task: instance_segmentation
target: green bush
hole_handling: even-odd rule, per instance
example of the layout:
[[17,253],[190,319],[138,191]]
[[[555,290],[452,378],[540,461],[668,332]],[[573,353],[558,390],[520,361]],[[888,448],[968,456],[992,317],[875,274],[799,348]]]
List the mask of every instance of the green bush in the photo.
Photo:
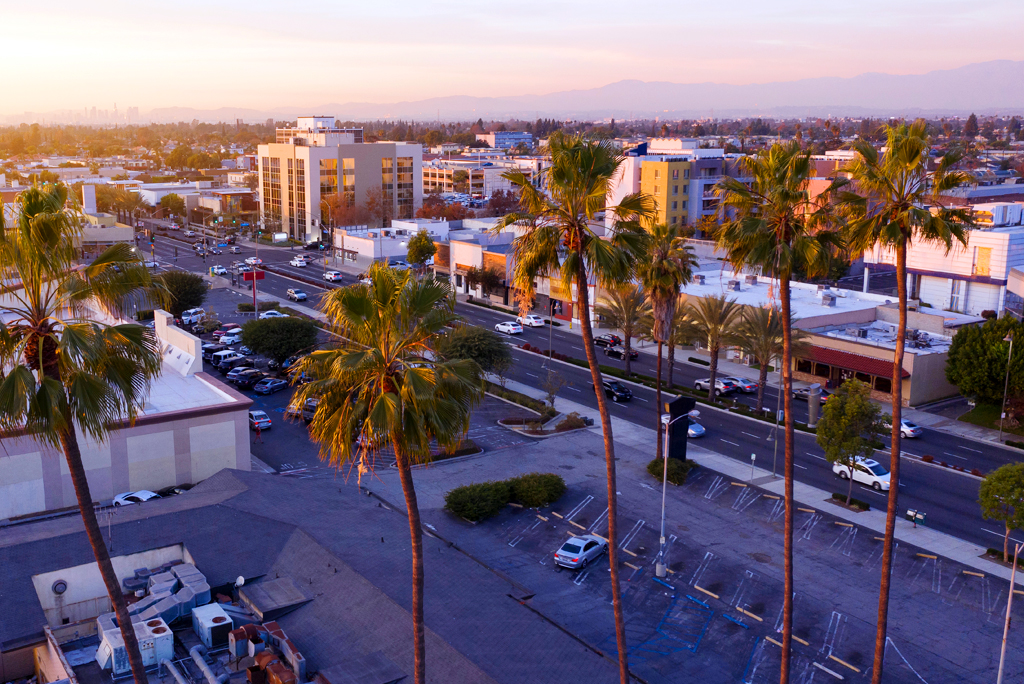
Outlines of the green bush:
[[562,432],[587,427],[587,422],[576,412],[574,412],[569,414],[558,423],[555,428],[555,432]]
[[496,515],[509,503],[510,487],[505,481],[492,481],[458,487],[448,492],[445,497],[445,507],[448,511],[469,521],[476,522]]
[[491,394],[520,405],[539,413],[541,417],[529,420],[538,420],[542,423],[546,423],[558,414],[556,410],[539,400],[534,399],[516,391],[502,388],[496,383],[486,382],[486,391]]
[[[280,303],[269,301],[258,302],[259,306],[259,311],[278,310],[280,306]],[[247,302],[241,302],[237,304],[237,311],[242,312],[254,312],[254,304]]]
[[566,486],[563,478],[555,474],[545,473],[531,473],[505,481],[509,485],[510,501],[531,508],[538,508],[552,504],[560,498],[566,491]]
[[[860,509],[866,511],[870,510],[870,505],[867,503],[854,498],[851,498],[849,505]],[[847,494],[833,493],[832,498],[842,504],[846,505]]]
[[[675,485],[680,485],[684,484],[690,472],[698,466],[695,462],[688,460],[684,461],[674,458],[669,458],[667,466],[667,481]],[[660,482],[665,474],[665,466],[662,459],[654,458],[647,466],[647,471]]]
[[1024,449],[1024,442],[1014,441],[1010,440],[1006,440],[1005,443],[1006,445],[1020,449]]

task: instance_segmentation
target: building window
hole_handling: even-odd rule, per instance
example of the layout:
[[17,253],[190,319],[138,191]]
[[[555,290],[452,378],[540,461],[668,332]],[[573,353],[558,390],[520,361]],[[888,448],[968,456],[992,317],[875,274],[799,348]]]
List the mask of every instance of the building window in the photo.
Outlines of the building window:
[[949,309],[955,312],[961,312],[962,308],[963,285],[964,281],[956,280],[952,280]]
[[673,185],[672,188],[672,193],[670,193],[674,196],[678,195],[679,186],[677,185]]
[[814,375],[821,377],[826,378],[830,377],[831,371],[831,366],[827,365],[828,364],[816,363],[815,368]]
[[809,360],[805,359],[801,359],[797,358],[797,372],[809,374],[813,373],[813,362]]
[[[684,179],[688,179],[689,177],[689,169],[684,169]],[[685,188],[684,191],[685,193]]]
[[658,185],[654,185],[653,188],[653,193],[656,197],[658,195],[660,191],[660,187]]
[[678,202],[676,201],[672,201],[671,204],[671,210],[673,211],[677,211],[678,207]]
[[[397,215],[399,219],[407,219],[413,217],[414,190],[413,185],[413,157],[397,157],[397,186],[396,190],[397,206]],[[480,184],[482,189],[482,176]]]
[[874,390],[885,393],[891,393],[892,389],[892,382],[890,378],[876,377],[874,384]]
[[[262,157],[263,176],[262,183],[263,187],[264,217],[272,221],[280,220],[282,213],[281,178],[280,167],[280,158],[272,157]],[[265,226],[269,230],[272,226]]]
[[988,277],[991,273],[991,266],[990,268],[992,248],[986,247],[975,247],[974,275]]
[[684,184],[683,187],[683,194],[688,194],[688,184]]
[[342,188],[343,200],[346,206],[354,206],[356,202],[355,193],[355,162],[354,158],[346,158],[342,160]]
[[672,172],[672,180],[678,180],[679,176],[679,170],[677,169],[673,169]]
[[655,180],[659,180],[661,176],[660,173],[660,169],[655,169],[654,174],[654,178]]
[[296,159],[296,178],[295,182],[296,198],[296,219],[299,226],[302,227],[306,225],[306,187],[305,164],[304,160]]
[[682,209],[685,210],[687,209],[687,202],[688,201],[684,200],[682,202]]
[[674,215],[670,217],[670,224],[673,225],[677,225],[678,217]]

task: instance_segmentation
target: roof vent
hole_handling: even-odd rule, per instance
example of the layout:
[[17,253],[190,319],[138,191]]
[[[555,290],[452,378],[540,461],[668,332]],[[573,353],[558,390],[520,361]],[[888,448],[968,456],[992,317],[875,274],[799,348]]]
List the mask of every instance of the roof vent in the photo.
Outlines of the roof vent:
[[705,275],[701,274],[697,274],[694,278],[695,283],[700,285],[704,285],[706,284],[705,279]]
[[824,293],[822,296],[822,307],[834,307],[836,303],[836,298],[833,294],[829,293]]
[[731,291],[735,291],[737,292],[741,291],[740,282],[739,280],[729,280],[727,284],[727,289]]
[[758,282],[757,276],[752,274],[747,274],[749,275],[745,275],[744,280],[745,284],[751,286],[756,286]]

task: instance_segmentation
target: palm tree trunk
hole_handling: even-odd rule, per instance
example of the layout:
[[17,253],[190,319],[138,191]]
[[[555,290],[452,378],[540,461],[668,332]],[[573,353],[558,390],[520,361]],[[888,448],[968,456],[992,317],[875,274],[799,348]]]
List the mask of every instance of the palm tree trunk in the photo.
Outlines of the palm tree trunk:
[[662,372],[662,341],[658,339],[656,383],[656,412],[655,410],[657,435],[656,456],[659,459],[663,457],[662,442],[663,435],[662,431],[663,427],[661,422],[662,400],[661,382]]
[[883,665],[887,633],[887,623],[894,539],[894,531],[898,508],[901,445],[902,375],[907,319],[907,250],[905,241],[899,244],[896,250],[897,282],[899,309],[899,326],[896,335],[891,393],[892,399],[892,420],[890,470],[890,481],[883,548],[875,648],[872,675],[872,684],[880,684],[882,680]]
[[627,377],[631,377],[631,362],[630,358],[631,344],[631,340],[629,335],[624,332],[625,368],[625,372]]
[[425,684],[425,649],[423,603],[424,577],[422,539],[422,529],[416,494],[413,483],[410,465],[407,455],[400,449],[395,449],[396,459],[405,501],[409,523],[412,557],[412,605],[411,609],[413,624],[414,648],[414,684]]
[[785,501],[784,522],[784,595],[782,649],[780,673],[780,684],[788,684],[790,680],[793,618],[794,578],[793,565],[794,469],[794,433],[792,409],[792,371],[791,346],[792,340],[789,272],[780,276],[780,293],[783,328],[783,341],[782,376],[784,400],[784,429],[785,433],[784,452],[784,497]]
[[107,547],[99,527],[77,438],[72,421],[73,417],[70,410],[65,410],[65,421],[70,427],[60,433],[59,438],[69,470],[87,536],[92,549],[120,628],[135,684],[147,684],[148,680],[135,633],[119,581],[114,571]]
[[668,361],[667,384],[669,390],[674,389],[673,378],[675,351],[675,345],[670,336],[668,344]]
[[764,394],[768,371],[768,363],[764,362],[760,362],[758,389],[755,410],[758,414],[762,411],[764,402]]
[[608,549],[614,618],[620,677],[620,684],[629,684],[626,636],[624,626],[619,579],[616,478],[614,447],[612,428],[605,394],[602,388],[602,378],[593,342],[593,334],[590,318],[590,309],[586,270],[583,258],[579,260],[577,275],[577,285],[583,343],[591,373],[596,398],[601,419],[605,451],[608,507]]
[[714,404],[716,393],[716,380],[718,364],[718,357],[719,347],[716,345],[709,347],[710,356],[709,373],[709,383],[708,396],[710,404]]

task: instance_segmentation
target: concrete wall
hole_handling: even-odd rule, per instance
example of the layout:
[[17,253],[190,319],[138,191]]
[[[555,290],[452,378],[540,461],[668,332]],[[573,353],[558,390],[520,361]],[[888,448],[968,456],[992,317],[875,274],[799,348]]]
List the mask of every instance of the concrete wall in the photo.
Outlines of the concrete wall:
[[[203,370],[201,350],[202,340],[174,325],[172,314],[162,310],[158,310],[154,312],[155,329],[158,337],[163,342],[165,365],[171,365],[183,375],[188,376]],[[175,349],[168,349],[168,345],[172,345]]]
[[910,360],[911,383],[908,402],[910,406],[917,406],[959,394],[959,389],[946,380],[945,369],[948,357],[947,353],[932,353],[930,354],[905,354]]
[[53,682],[71,682],[76,681],[73,669],[67,661],[60,647],[49,628],[44,629],[46,637],[46,642],[34,650],[35,672],[37,684],[49,684]]

